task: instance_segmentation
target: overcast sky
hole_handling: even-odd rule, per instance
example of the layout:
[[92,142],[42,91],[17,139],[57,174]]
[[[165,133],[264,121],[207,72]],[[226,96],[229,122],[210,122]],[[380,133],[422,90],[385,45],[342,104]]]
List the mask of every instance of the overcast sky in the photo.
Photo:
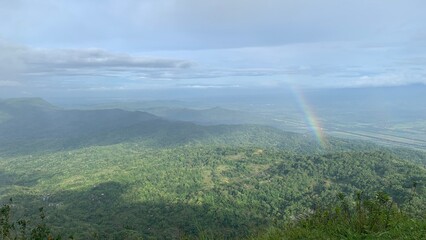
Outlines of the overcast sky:
[[62,92],[81,92],[122,91],[140,89],[276,88],[294,85],[311,88],[386,86],[393,86],[420,83],[426,84],[426,1],[420,0],[188,0],[0,0],[0,94],[33,95],[41,91]]

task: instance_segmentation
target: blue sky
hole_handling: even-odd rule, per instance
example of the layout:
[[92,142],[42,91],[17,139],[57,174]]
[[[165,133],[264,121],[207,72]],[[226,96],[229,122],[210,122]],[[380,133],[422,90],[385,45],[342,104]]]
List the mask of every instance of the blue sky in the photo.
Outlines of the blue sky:
[[90,92],[162,89],[272,88],[294,86],[316,88],[395,86],[426,82],[426,1],[420,0],[262,0],[101,0],[75,0],[71,1],[51,0],[0,0],[0,93],[12,95],[35,94],[41,91],[62,92]]

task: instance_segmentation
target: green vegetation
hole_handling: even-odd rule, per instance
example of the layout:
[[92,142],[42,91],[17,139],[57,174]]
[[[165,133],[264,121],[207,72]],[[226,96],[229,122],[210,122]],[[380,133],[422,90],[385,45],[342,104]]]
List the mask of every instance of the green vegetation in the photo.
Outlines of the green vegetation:
[[[397,236],[399,229],[406,230],[410,225],[414,232],[421,228],[426,211],[426,183],[425,154],[417,151],[385,148],[367,142],[330,138],[324,148],[308,135],[283,132],[273,128],[253,125],[235,125],[201,126],[192,123],[168,121],[147,113],[116,110],[76,111],[32,107],[30,112],[23,103],[1,108],[14,119],[0,124],[0,193],[2,202],[7,203],[9,198],[13,198],[13,204],[8,204],[3,208],[13,213],[5,226],[23,219],[37,219],[40,214],[39,208],[43,207],[43,222],[55,236],[72,236],[76,239],[134,239],[151,238],[168,239],[191,238],[238,239],[256,237],[274,239],[289,233],[290,238],[313,232],[324,239],[342,235],[341,229],[348,229],[347,236],[355,238],[372,237],[393,231],[390,236]],[[357,192],[373,193],[386,192],[393,197],[392,202],[384,195],[358,197]],[[378,222],[378,229],[372,228],[366,223]],[[358,221],[366,221],[350,228],[349,225]],[[339,200],[340,192],[349,196]],[[367,217],[361,218],[360,211]],[[404,213],[400,215],[396,207]],[[38,226],[33,224],[28,229]]]
[[[0,168],[9,175],[1,175],[9,182],[0,188],[3,196],[14,199],[18,213],[32,216],[38,213],[25,210],[44,207],[48,216],[47,220],[53,231],[65,236],[72,234],[77,238],[120,236],[175,238],[183,236],[196,236],[204,232],[228,238],[243,238],[276,224],[284,222],[312,208],[317,203],[333,203],[339,192],[353,193],[357,191],[385,191],[390,193],[401,208],[413,215],[423,215],[426,204],[426,192],[423,184],[426,180],[426,170],[393,154],[384,152],[345,152],[330,154],[303,155],[275,149],[211,147],[196,145],[171,148],[149,148],[136,142],[108,146],[90,147],[76,150],[29,156],[21,156],[1,160]],[[412,191],[413,182],[418,183],[415,195]]]
[[13,203],[11,198],[9,204],[4,204],[0,209],[0,239],[8,239],[23,240],[27,239],[42,240],[46,239],[50,240],[57,239],[62,239],[59,237],[53,237],[53,236],[48,226],[46,225],[45,220],[46,217],[43,208],[39,208],[39,214],[40,220],[34,223],[26,219],[21,219],[14,221],[11,219]]
[[345,198],[343,194],[339,195],[340,201],[336,205],[323,209],[317,209],[312,213],[302,214],[296,219],[288,223],[282,228],[271,229],[266,233],[256,238],[264,240],[285,239],[385,239],[426,239],[426,220],[411,217],[402,212],[387,194],[383,192],[379,192],[373,197],[369,199],[364,198],[359,191],[353,200]]

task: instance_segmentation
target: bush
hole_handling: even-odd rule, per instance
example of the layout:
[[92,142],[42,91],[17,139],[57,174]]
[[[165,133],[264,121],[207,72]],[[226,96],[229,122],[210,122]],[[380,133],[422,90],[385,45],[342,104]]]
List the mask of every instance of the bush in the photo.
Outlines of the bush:
[[32,225],[30,221],[25,219],[21,219],[14,221],[11,218],[11,212],[13,204],[11,198],[9,204],[4,204],[0,209],[0,239],[5,240],[13,239],[18,240],[31,240],[29,239],[38,240],[48,240],[61,239],[60,236],[55,237],[51,234],[50,230],[45,223],[45,214],[43,208],[39,208],[39,213],[40,219],[38,223]]
[[423,219],[412,218],[402,212],[392,200],[390,196],[383,192],[379,192],[372,197],[368,198],[364,196],[361,192],[357,192],[352,202],[342,194],[338,194],[338,203],[331,207],[319,209],[310,214],[305,214],[300,216],[280,229],[272,229],[267,233],[259,237],[259,239],[426,239],[426,221]]

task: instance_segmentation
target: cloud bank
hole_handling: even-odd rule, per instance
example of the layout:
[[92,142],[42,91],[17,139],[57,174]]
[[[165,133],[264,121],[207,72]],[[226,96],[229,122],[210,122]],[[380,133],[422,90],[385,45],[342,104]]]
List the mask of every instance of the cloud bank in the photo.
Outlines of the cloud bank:
[[48,77],[81,76],[98,76],[109,75],[114,76],[131,72],[160,72],[177,70],[190,68],[193,63],[183,60],[139,56],[122,53],[109,52],[101,49],[47,49],[35,48],[6,44],[0,44],[0,79],[2,86],[17,86],[26,83],[30,85],[33,77]]
[[392,1],[384,0],[361,0],[353,1],[331,0],[204,0],[126,0],[84,1],[17,0],[13,1],[1,1],[0,14],[5,21],[0,22],[3,37],[30,45],[36,44],[60,47],[66,44],[73,47],[88,47],[115,48],[126,51],[135,49],[140,50],[230,48],[278,45],[305,42],[361,40],[376,38],[385,41],[424,37],[426,17],[423,11],[426,7],[426,2],[422,0]]
[[124,0],[86,1],[20,0],[12,1],[0,0],[2,21],[0,21],[0,54],[0,87],[9,91],[16,90],[49,89],[53,91],[82,90],[110,90],[164,88],[232,88],[285,87],[289,85],[318,88],[339,87],[365,87],[405,85],[415,83],[426,83],[426,13],[426,1],[420,0],[395,1],[381,0],[344,1],[340,0],[203,0]]

